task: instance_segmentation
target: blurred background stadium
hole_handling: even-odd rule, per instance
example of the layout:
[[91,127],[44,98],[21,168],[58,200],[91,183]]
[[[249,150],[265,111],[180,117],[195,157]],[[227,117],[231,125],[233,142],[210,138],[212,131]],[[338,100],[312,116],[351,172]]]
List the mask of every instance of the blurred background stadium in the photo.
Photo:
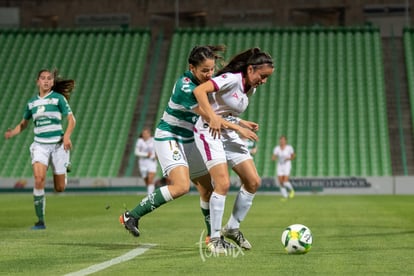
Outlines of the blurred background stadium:
[[[294,164],[293,178],[378,177],[393,182],[396,177],[414,176],[414,142],[413,138],[414,106],[414,37],[412,0],[363,0],[357,1],[335,0],[306,1],[294,0],[287,1],[151,0],[92,0],[88,1],[48,0],[0,0],[0,80],[2,117],[0,127],[3,132],[21,120],[25,103],[36,92],[35,77],[38,69],[58,67],[62,75],[76,80],[76,88],[70,103],[77,119],[77,126],[72,138],[74,149],[71,156],[73,167],[70,178],[80,179],[113,178],[138,178],[137,163],[133,151],[137,137],[144,126],[154,128],[167,102],[176,78],[186,69],[188,51],[197,44],[225,44],[228,48],[225,54],[226,59],[247,48],[258,46],[272,55],[276,63],[276,72],[254,97],[244,118],[260,123],[258,150],[255,160],[260,176],[271,178],[275,173],[271,155],[280,135],[285,134],[295,148],[298,157]],[[10,141],[0,140],[0,179],[32,178],[32,174],[28,149],[33,137],[30,129]]]

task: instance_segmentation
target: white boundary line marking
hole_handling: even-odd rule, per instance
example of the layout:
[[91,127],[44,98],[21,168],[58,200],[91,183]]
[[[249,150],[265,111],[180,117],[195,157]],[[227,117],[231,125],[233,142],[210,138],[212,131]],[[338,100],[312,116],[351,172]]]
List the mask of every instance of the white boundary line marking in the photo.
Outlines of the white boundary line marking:
[[109,267],[123,262],[128,261],[144,253],[151,248],[157,245],[155,244],[142,244],[142,245],[130,251],[125,254],[107,261],[97,264],[91,266],[87,268],[74,272],[64,275],[67,276],[82,276],[91,274],[105,269]]

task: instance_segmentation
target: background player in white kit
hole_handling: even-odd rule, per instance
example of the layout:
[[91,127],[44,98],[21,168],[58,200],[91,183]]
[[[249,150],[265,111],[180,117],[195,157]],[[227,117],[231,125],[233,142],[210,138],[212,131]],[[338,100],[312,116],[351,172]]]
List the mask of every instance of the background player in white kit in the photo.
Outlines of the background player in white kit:
[[[250,249],[251,245],[239,229],[241,220],[243,221],[249,210],[255,194],[261,183],[261,179],[257,172],[255,165],[245,143],[236,131],[226,128],[222,128],[222,118],[232,122],[238,123],[241,129],[246,128],[254,131],[258,131],[258,124],[237,118],[247,108],[250,96],[254,94],[257,86],[265,83],[274,70],[272,57],[258,48],[252,48],[237,55],[222,69],[218,72],[217,76],[195,88],[194,93],[202,109],[208,114],[204,117],[200,117],[195,125],[195,140],[198,148],[202,155],[214,183],[214,190],[211,196],[210,203],[211,240],[208,246],[212,252],[221,253],[227,252],[220,237],[221,234],[231,239],[244,249]],[[230,180],[228,170],[228,163],[241,179],[242,185],[235,201],[231,217],[226,225],[221,230],[226,196],[230,186]],[[250,137],[245,137],[252,140],[258,140],[257,135],[253,133]]]
[[[35,212],[38,220],[32,228],[34,230],[45,229],[45,208],[46,204],[45,193],[45,186],[47,170],[51,164],[53,171],[54,188],[56,192],[64,192],[67,181],[67,168],[69,164],[69,151],[72,147],[72,143],[70,138],[75,126],[75,118],[68,103],[69,98],[74,86],[74,81],[59,78],[56,70],[50,71],[45,69],[38,72],[37,78],[38,94],[29,100],[26,106],[22,121],[13,129],[9,129],[5,134],[5,138],[8,139],[21,133],[28,125],[30,119],[33,119],[35,136],[30,148],[34,178],[34,187],[33,191]],[[65,116],[68,121],[66,131],[63,131],[62,120]]]
[[[294,189],[289,181],[289,177],[291,172],[291,162],[295,157],[294,149],[291,145],[287,144],[287,140],[285,136],[281,136],[279,140],[279,145],[274,148],[272,158],[273,161],[277,161],[277,173],[278,183],[283,197],[282,200],[287,200],[288,197],[293,199],[294,195]],[[287,189],[289,191],[289,195],[288,193]]]
[[138,158],[138,164],[140,172],[141,177],[144,178],[145,184],[147,188],[147,194],[151,194],[154,191],[155,187],[154,181],[157,168],[157,163],[154,145],[154,140],[151,134],[151,130],[148,128],[144,128],[141,133],[141,136],[137,140],[135,148],[135,154]]

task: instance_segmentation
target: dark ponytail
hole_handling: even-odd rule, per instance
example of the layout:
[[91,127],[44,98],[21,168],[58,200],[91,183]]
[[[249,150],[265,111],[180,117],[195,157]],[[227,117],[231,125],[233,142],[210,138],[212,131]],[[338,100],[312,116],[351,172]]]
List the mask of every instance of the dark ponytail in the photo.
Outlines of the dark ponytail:
[[256,47],[257,48],[251,48],[234,56],[231,60],[227,65],[217,72],[217,76],[218,75],[229,72],[234,73],[241,72],[245,74],[247,72],[247,68],[250,64],[255,68],[260,66],[265,65],[269,66],[273,68],[274,66],[272,57],[267,53]]
[[73,90],[75,85],[75,81],[71,79],[65,79],[59,76],[57,71],[59,70],[55,69],[51,71],[47,69],[43,69],[38,72],[38,78],[40,77],[41,73],[46,72],[48,72],[52,74],[54,79],[54,84],[52,88],[52,90],[56,92],[61,94],[69,101],[72,91]]

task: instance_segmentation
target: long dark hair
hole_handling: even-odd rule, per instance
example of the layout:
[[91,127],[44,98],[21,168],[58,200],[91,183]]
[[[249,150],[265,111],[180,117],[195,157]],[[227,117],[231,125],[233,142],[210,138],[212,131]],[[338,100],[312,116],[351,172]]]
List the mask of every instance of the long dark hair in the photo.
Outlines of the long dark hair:
[[44,72],[48,72],[52,74],[54,79],[54,84],[51,90],[61,94],[69,101],[72,92],[75,86],[75,81],[71,79],[65,79],[58,75],[58,70],[56,69],[52,70],[52,71],[48,69],[43,69],[38,72],[37,79],[39,79],[40,75]]
[[272,57],[267,53],[263,51],[260,48],[256,47],[255,48],[251,48],[245,51],[238,54],[232,58],[228,64],[218,71],[216,75],[220,75],[224,73],[229,73],[227,72],[234,73],[241,72],[246,75],[247,69],[249,65],[252,65],[254,69],[263,65],[266,65],[272,68],[274,67]]
[[201,64],[201,63],[207,59],[214,59],[215,61],[224,59],[223,58],[223,57],[217,54],[217,52],[224,52],[226,48],[224,45],[216,45],[214,46],[210,45],[207,45],[203,46],[195,46],[190,53],[188,60],[188,63],[196,67]]

